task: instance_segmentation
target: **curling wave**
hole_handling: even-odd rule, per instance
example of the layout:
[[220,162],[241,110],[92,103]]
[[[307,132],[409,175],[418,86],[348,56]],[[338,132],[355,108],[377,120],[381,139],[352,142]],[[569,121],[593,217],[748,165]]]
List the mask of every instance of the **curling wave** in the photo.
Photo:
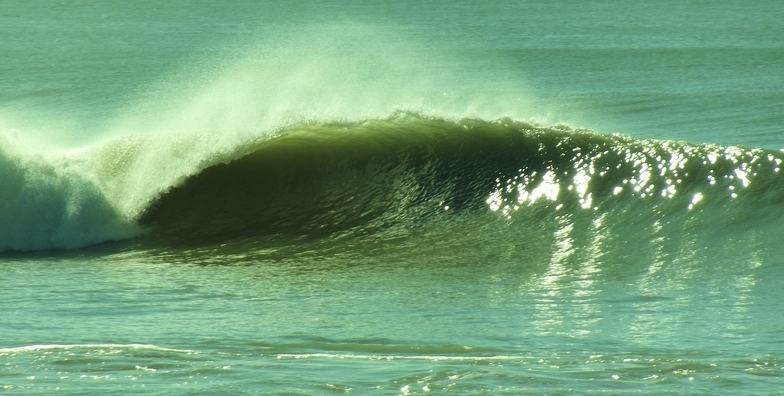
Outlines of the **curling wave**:
[[[586,212],[611,214],[622,222],[634,222],[637,215],[736,219],[758,213],[780,212],[784,196],[780,151],[637,139],[563,127],[544,127],[509,119],[489,121],[478,119],[449,120],[402,112],[388,118],[341,123],[309,123],[293,125],[225,151],[211,149],[210,142],[182,147],[182,139],[172,139],[171,156],[141,168],[132,164],[151,161],[139,139],[126,138],[104,144],[79,156],[29,159],[11,156],[9,149],[1,153],[3,188],[0,212],[0,250],[34,250],[78,247],[141,235],[147,243],[202,245],[240,238],[371,235],[395,228],[408,228],[456,214],[481,215],[484,222],[507,222],[533,210],[549,214]],[[168,176],[128,194],[127,183],[151,177],[157,168]],[[174,166],[166,161],[181,162],[187,157],[189,166]]]

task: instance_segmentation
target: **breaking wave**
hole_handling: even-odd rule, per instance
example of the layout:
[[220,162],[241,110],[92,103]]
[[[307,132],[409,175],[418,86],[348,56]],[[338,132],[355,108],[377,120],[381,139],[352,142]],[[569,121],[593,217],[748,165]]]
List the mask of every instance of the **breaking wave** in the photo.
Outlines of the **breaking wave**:
[[476,227],[508,227],[509,222],[528,219],[505,232],[514,234],[520,227],[536,227],[536,222],[551,221],[564,214],[589,213],[594,219],[605,215],[630,227],[687,220],[695,228],[735,227],[738,223],[775,218],[783,204],[782,152],[760,149],[638,139],[558,126],[546,127],[510,119],[487,120],[475,119],[449,120],[412,113],[398,113],[387,118],[338,123],[304,123],[291,125],[227,148],[216,144],[218,133],[180,135],[163,140],[130,136],[66,154],[29,156],[14,154],[11,143],[5,140],[0,157],[3,186],[0,210],[0,250],[38,250],[81,247],[105,241],[137,237],[145,243],[199,245],[224,242],[237,239],[368,236],[413,229],[424,224],[466,220]]

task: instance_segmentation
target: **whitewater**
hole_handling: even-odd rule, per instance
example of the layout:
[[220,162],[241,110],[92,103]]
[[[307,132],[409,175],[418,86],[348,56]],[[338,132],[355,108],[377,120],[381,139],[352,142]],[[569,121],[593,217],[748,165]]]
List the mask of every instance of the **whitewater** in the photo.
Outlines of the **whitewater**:
[[0,388],[15,393],[426,394],[704,393],[779,394],[782,374],[783,294],[784,139],[781,134],[784,94],[783,14],[773,1],[742,5],[718,0],[696,5],[665,1],[636,6],[620,2],[408,2],[234,3],[231,7],[200,2],[109,4],[29,2],[5,6],[0,16],[0,51],[5,55],[0,74]]

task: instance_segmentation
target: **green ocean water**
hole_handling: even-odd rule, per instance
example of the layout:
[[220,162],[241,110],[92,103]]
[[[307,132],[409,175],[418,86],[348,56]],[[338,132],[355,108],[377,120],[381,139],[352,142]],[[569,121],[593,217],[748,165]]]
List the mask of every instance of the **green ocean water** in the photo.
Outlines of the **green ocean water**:
[[784,162],[784,10],[777,1],[741,2],[502,1],[489,4],[465,1],[180,2],[0,1],[0,390],[10,394],[568,394],[782,394],[783,267]]

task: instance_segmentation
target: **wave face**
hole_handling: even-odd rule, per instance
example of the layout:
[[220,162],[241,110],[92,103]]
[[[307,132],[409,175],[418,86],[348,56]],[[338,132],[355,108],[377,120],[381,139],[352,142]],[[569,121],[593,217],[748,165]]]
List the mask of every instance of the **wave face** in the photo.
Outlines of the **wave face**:
[[276,137],[261,139],[240,147],[226,160],[203,168],[150,202],[136,219],[141,225],[152,229],[149,242],[181,245],[208,245],[233,240],[274,242],[294,238],[330,238],[334,240],[389,239],[427,229],[465,241],[467,233],[508,241],[538,237],[536,231],[563,223],[565,216],[571,216],[568,222],[576,224],[579,217],[590,218],[589,228],[600,222],[615,235],[648,234],[648,228],[669,225],[673,232],[692,233],[701,230],[724,230],[777,217],[783,200],[780,152],[743,148],[636,139],[562,127],[543,127],[507,119],[491,121],[472,119],[452,121],[404,113],[385,119],[358,122],[296,125],[282,130]]

